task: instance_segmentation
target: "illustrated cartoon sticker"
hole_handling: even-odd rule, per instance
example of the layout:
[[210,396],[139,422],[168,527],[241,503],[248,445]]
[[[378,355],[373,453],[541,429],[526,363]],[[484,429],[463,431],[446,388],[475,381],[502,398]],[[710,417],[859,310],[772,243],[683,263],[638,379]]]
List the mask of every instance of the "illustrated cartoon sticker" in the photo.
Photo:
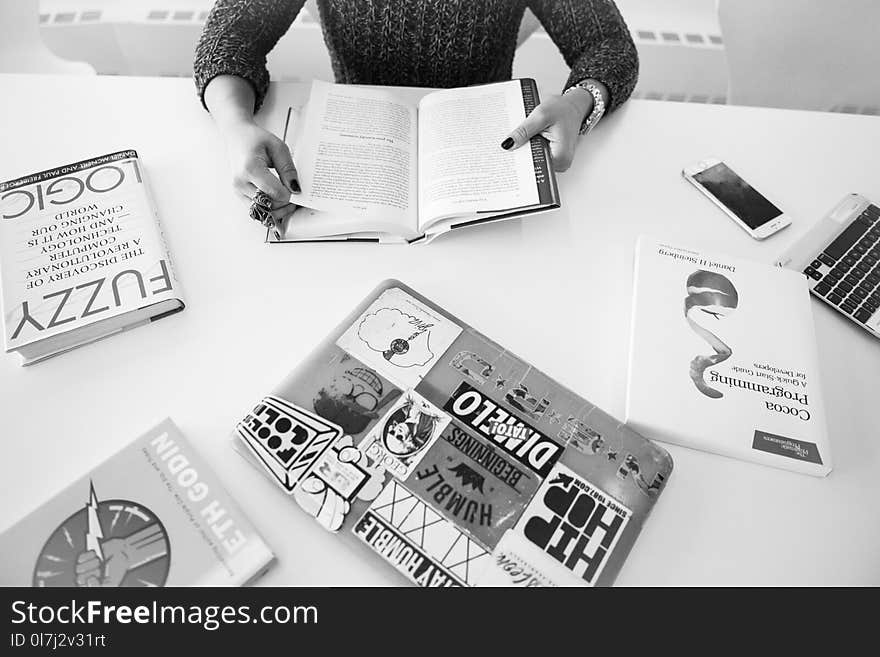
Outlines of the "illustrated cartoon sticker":
[[461,332],[461,328],[398,288],[391,288],[382,293],[337,341],[337,345],[403,388],[414,388]]
[[492,555],[450,522],[446,520],[398,481],[391,479],[382,492],[353,527],[353,533],[411,581],[423,587],[473,586]]
[[382,420],[373,427],[363,442],[363,448],[369,458],[379,463],[394,476],[400,479],[406,479],[451,420],[447,415],[414,391],[407,391],[389,410]]
[[595,584],[632,515],[632,511],[560,463],[556,463],[516,525],[515,530],[535,546],[557,561],[589,585]]
[[380,465],[372,461],[354,445],[351,436],[343,436],[315,462],[308,476],[301,481],[294,491],[294,496],[301,508],[317,519],[324,528],[334,532],[340,529],[351,507],[351,502],[355,497],[367,501],[372,501],[381,491],[386,478],[386,472]]
[[121,499],[99,500],[92,482],[85,505],[63,521],[49,536],[36,561],[33,577],[33,586],[147,587],[165,586],[170,566],[170,546],[167,533],[162,523],[154,513],[139,503]]
[[319,416],[275,396],[267,396],[236,426],[237,434],[274,477],[287,493],[292,493],[297,483],[330,445],[343,434],[341,428]]
[[400,390],[384,385],[377,373],[369,368],[358,365],[347,353],[336,365],[335,369],[330,373],[328,382],[319,389],[313,401],[314,409],[317,414],[340,426],[347,435],[356,436],[365,430],[371,421],[376,420],[387,405],[401,394]]

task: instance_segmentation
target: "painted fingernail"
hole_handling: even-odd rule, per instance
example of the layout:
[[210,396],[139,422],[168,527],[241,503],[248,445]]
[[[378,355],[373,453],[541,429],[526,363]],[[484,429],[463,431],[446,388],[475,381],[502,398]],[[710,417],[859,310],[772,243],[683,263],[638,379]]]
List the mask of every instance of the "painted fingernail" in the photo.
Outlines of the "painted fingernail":
[[514,144],[514,140],[510,137],[508,137],[501,143],[501,147],[506,150],[509,150]]
[[289,183],[292,192],[295,193],[299,193],[301,192],[301,188],[299,183],[297,179],[293,178],[292,178]]

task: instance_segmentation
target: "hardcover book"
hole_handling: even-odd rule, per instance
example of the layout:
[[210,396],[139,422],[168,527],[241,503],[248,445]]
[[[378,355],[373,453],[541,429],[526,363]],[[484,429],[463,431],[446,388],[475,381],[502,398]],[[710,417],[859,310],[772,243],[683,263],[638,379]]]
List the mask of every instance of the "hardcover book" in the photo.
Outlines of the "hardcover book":
[[244,585],[262,574],[275,559],[271,551],[208,466],[169,418],[165,420],[0,534],[0,586],[132,586]]
[[0,183],[0,278],[2,282],[3,319],[6,352],[18,352],[24,366],[118,332],[162,318],[185,307],[158,218],[147,187],[145,170],[134,150],[113,153]]
[[536,135],[527,146],[509,151],[501,149],[502,140],[540,103],[534,79],[518,79],[505,82],[429,92],[416,103],[410,91],[314,82],[305,111],[289,110],[283,132],[297,165],[302,192],[291,199],[302,207],[280,226],[280,238],[267,231],[268,242],[329,241],[426,242],[449,230],[559,208],[559,197],[546,138]]
[[303,362],[247,412],[234,431],[234,447],[321,526],[357,548],[369,550],[378,564],[395,568],[403,580],[422,586],[576,586],[611,585],[670,476],[673,461],[664,450],[396,280],[380,284]]
[[807,281],[800,272],[656,242],[642,236],[636,248],[633,312],[626,415],[628,424],[648,437],[780,468],[820,476],[828,475],[832,467]]

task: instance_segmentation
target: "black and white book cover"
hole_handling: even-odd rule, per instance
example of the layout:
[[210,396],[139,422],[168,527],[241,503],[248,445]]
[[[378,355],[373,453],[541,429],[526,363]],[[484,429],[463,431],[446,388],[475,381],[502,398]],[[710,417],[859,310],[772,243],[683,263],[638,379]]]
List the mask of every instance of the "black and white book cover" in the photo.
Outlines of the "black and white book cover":
[[263,573],[274,560],[273,553],[203,459],[169,418],[78,479],[0,535],[0,585],[48,587],[64,586],[137,587],[211,585],[245,585]]
[[641,237],[636,250],[632,329],[626,412],[628,424],[648,437],[772,466],[819,476],[828,475],[832,466],[807,280],[801,273],[767,265],[662,243]]
[[0,183],[0,258],[5,344],[7,352],[17,352],[25,365],[182,310],[185,305],[156,209],[148,187],[145,169],[135,150],[125,150],[73,163]]

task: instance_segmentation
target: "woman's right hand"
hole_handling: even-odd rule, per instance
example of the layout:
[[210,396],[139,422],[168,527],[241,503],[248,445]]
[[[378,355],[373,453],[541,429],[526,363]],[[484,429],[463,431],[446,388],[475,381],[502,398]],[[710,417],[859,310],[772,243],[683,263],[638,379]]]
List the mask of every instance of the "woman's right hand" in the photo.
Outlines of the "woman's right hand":
[[253,118],[254,98],[253,86],[242,78],[230,75],[220,75],[211,80],[204,91],[204,100],[225,142],[234,188],[252,202],[258,190],[268,194],[272,201],[271,214],[277,223],[292,214],[298,206],[290,202],[291,194],[299,194],[301,190],[296,169],[290,151],[284,141],[257,125]]
[[247,199],[252,201],[258,189],[272,197],[271,215],[277,223],[291,215],[298,207],[295,203],[291,203],[291,193],[298,194],[301,190],[296,169],[289,149],[283,141],[248,118],[226,123],[221,126],[232,176],[232,182],[235,189]]

